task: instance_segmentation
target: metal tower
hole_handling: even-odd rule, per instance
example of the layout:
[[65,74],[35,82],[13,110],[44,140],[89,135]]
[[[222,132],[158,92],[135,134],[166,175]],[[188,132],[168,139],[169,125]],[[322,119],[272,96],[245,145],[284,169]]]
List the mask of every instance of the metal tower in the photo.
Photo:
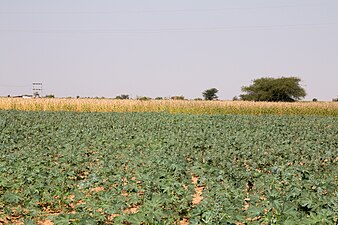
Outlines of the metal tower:
[[34,98],[38,98],[42,96],[42,83],[38,82],[34,82],[33,84],[32,82],[33,96]]

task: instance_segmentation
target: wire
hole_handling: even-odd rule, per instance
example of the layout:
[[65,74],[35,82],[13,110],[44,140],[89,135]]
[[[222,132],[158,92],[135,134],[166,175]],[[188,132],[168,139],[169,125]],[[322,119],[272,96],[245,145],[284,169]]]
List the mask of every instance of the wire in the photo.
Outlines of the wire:
[[337,25],[338,22],[333,22],[329,23],[318,23],[298,24],[276,25],[258,25],[250,26],[252,25],[232,26],[206,27],[179,27],[151,29],[83,29],[79,28],[65,29],[25,29],[27,28],[19,29],[5,29],[7,28],[0,29],[0,32],[5,33],[27,33],[50,34],[106,34],[113,33],[111,34],[120,33],[149,33],[172,32],[210,32],[217,31],[240,30],[275,29],[284,28],[282,29],[295,28],[302,28],[313,27],[328,26]]
[[50,15],[55,14],[69,14],[73,15],[78,14],[102,14],[100,15],[107,14],[129,14],[156,13],[154,14],[161,13],[194,13],[215,12],[219,12],[233,10],[256,10],[273,9],[294,8],[315,7],[319,7],[326,6],[328,5],[318,4],[314,4],[310,5],[291,5],[273,6],[251,7],[234,7],[215,9],[184,9],[162,10],[127,10],[123,11],[119,10],[105,11],[68,11],[64,12],[52,11],[0,11],[0,14],[37,14],[35,15],[42,14]]
[[28,85],[12,85],[0,84],[0,87],[9,88],[22,88],[31,87]]

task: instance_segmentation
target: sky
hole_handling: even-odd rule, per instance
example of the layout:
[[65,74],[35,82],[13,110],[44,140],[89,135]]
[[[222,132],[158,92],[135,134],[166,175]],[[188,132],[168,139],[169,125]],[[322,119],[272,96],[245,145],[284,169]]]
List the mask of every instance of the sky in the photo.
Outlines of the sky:
[[167,0],[57,0],[0,0],[0,96],[32,94],[32,82],[43,82],[43,95],[53,94],[57,97],[79,96],[84,97],[114,97],[121,94],[127,94],[131,96],[166,97],[182,95],[189,99],[201,97],[204,90],[215,87],[219,90],[219,99],[230,99],[241,94],[241,87],[250,85],[255,78],[266,77],[297,76],[302,80],[301,84],[307,92],[306,100],[318,99],[326,102],[338,96],[338,0]]

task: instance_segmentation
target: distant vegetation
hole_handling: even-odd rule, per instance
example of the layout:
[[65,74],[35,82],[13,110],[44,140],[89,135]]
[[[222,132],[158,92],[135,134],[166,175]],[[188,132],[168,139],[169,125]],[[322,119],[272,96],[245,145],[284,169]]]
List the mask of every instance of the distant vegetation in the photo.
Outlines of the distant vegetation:
[[129,99],[129,95],[125,94],[121,94],[121,95],[115,97],[115,99],[120,99],[121,100],[125,99]]
[[306,96],[305,90],[301,87],[299,83],[300,83],[301,79],[296,77],[287,77],[275,78],[268,77],[264,78],[260,78],[254,80],[252,85],[242,87],[242,91],[247,93],[240,95],[242,100],[254,101],[258,101],[291,102],[297,101]]
[[55,95],[53,94],[48,94],[50,95],[46,95],[45,98],[55,98]]
[[202,94],[204,98],[204,100],[215,100],[219,97],[216,94],[218,93],[218,89],[214,88],[209,89],[205,90]]
[[137,100],[146,101],[151,100],[151,98],[146,96],[137,96],[136,100],[137,98]]
[[[264,77],[253,80],[251,85],[247,86],[243,86],[241,89],[244,93],[238,96],[235,96],[231,99],[234,101],[240,101],[238,100],[247,101],[274,102],[294,102],[300,100],[306,96],[306,92],[304,88],[300,86],[301,79],[297,77],[282,77],[278,78],[268,77]],[[190,99],[198,101],[203,100],[207,101],[214,100],[218,100],[217,94],[219,90],[216,88],[211,88],[203,91],[202,93],[203,99],[199,97]],[[167,97],[163,97],[159,96],[154,98],[156,100],[190,100],[182,95],[176,95],[178,96]],[[14,96],[8,95],[7,98],[39,98],[39,96],[29,95],[24,95]],[[115,97],[114,99],[121,100],[126,100],[133,99],[127,94],[122,94]],[[100,97],[81,97],[77,94],[76,99],[110,99],[112,98]],[[150,100],[153,98],[146,96],[137,96],[136,100]],[[55,94],[49,94],[43,98],[55,98]],[[338,97],[332,99],[333,103],[338,101]],[[317,103],[318,99],[317,98],[313,98],[312,101]],[[73,97],[66,97],[70,99]]]
[[184,100],[185,98],[185,97],[181,95],[182,96],[172,96],[171,99],[174,100]]

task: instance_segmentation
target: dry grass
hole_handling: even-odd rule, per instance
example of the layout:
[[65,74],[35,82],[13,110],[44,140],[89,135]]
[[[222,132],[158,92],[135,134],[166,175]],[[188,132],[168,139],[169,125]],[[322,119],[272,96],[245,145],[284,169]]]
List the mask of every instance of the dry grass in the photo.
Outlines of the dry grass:
[[0,98],[0,110],[14,110],[37,111],[64,111],[87,112],[160,112],[177,113],[200,114],[239,114],[262,115],[270,114],[279,115],[311,115],[334,116],[338,116],[338,102],[302,102],[286,103],[264,102],[227,101],[200,101],[178,100],[149,100],[145,101],[135,100],[123,100],[101,99],[32,99],[10,98]]

